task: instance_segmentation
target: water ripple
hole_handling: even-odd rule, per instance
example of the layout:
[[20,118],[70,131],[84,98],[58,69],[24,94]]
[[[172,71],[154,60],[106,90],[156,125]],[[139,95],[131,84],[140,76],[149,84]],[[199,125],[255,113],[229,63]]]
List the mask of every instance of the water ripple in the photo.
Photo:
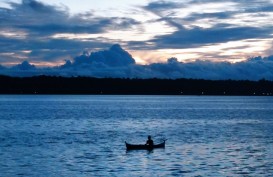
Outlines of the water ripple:
[[[273,174],[273,139],[272,135],[273,119],[273,99],[265,97],[206,97],[128,96],[36,96],[0,96],[0,176],[120,176],[231,176],[269,176]],[[158,143],[167,138],[166,149],[156,149],[151,152],[147,151],[126,151],[124,141],[139,144],[144,143],[148,134],[153,135],[154,142]]]

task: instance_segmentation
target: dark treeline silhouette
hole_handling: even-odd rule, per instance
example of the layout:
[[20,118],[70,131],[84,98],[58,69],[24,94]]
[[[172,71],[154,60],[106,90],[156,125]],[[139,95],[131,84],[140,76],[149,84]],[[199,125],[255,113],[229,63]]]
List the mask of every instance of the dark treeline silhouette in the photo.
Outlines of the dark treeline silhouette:
[[272,95],[273,91],[273,81],[262,80],[258,81],[249,81],[245,80],[241,81],[231,80],[213,80],[191,79],[137,79],[100,78],[84,77],[61,77],[49,76],[21,77],[0,76],[0,94],[133,94],[156,95]]

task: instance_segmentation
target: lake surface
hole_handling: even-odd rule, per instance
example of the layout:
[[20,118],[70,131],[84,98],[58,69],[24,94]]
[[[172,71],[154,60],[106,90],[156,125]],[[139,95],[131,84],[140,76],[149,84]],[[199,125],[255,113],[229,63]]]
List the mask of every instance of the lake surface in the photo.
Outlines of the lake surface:
[[[193,96],[117,96],[29,95],[0,95],[0,176],[6,177],[19,176],[29,176],[33,177],[46,176],[63,176],[67,177],[82,176],[269,176],[273,175],[273,97],[247,97]],[[155,143],[160,143],[165,137],[167,140],[165,149],[156,149],[151,152],[143,151],[126,151],[124,141],[139,144],[145,143],[148,135],[152,135]]]

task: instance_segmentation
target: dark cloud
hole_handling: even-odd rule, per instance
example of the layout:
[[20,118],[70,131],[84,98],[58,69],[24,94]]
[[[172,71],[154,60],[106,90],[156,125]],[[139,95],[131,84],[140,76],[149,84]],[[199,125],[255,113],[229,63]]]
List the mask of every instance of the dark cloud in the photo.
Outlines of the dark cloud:
[[33,65],[32,65],[27,61],[23,61],[22,63],[17,65],[13,67],[12,68],[12,69],[19,70],[34,70],[37,68]]
[[90,58],[93,61],[97,63],[102,63],[106,64],[110,66],[125,66],[133,64],[135,64],[135,61],[130,54],[121,48],[120,45],[116,44],[117,45],[113,45],[108,51],[102,51],[91,53]]
[[242,62],[235,63],[223,62],[217,62],[198,60],[188,63],[179,62],[176,58],[171,58],[165,63],[155,63],[148,65],[137,65],[131,55],[125,51],[118,45],[114,45],[107,50],[91,53],[85,52],[81,55],[75,58],[73,61],[67,60],[65,64],[59,67],[45,68],[37,68],[26,61],[23,62],[14,67],[8,68],[0,66],[0,74],[15,76],[51,75],[64,76],[84,76],[101,77],[124,78],[169,78],[173,79],[180,78],[209,79],[216,80],[220,79],[251,80],[257,80],[264,79],[273,80],[273,56],[265,57],[254,57]]
[[[55,23],[59,24],[60,23],[64,23],[67,19],[69,15],[64,9],[60,9],[54,6],[46,5],[40,2],[33,0],[24,0],[20,3],[14,3],[10,2],[11,8],[12,9],[7,9],[5,15],[5,23],[2,24],[5,25],[9,25],[9,27],[14,27],[22,25],[28,26],[40,24]],[[27,27],[26,30],[28,30]]]
[[0,65],[0,70],[2,70],[6,69],[4,66]]
[[[160,1],[156,2],[152,2],[147,5],[143,7],[143,9],[152,13],[161,18],[155,21],[163,21],[167,23],[171,26],[175,27],[178,29],[184,29],[183,25],[182,25],[178,22],[175,21],[179,18],[176,18],[172,17],[173,12],[171,11],[178,8],[179,8],[183,6],[183,4],[174,2]],[[163,13],[167,11],[169,12],[167,13]]]
[[[240,25],[230,24],[236,14],[247,13],[258,16],[267,16],[263,12],[273,12],[273,5],[267,1],[263,0],[232,0],[228,1],[222,0],[200,0],[180,1],[173,2],[167,1],[153,1],[140,9],[157,15],[156,19],[149,19],[142,24],[136,20],[126,17],[100,17],[96,16],[91,12],[84,12],[75,15],[69,14],[69,9],[64,6],[56,6],[45,4],[39,1],[33,0],[22,0],[21,3],[14,3],[10,2],[10,8],[0,8],[0,59],[1,63],[16,62],[21,62],[26,57],[30,63],[41,62],[59,62],[80,54],[82,50],[90,51],[94,49],[99,49],[108,47],[113,43],[120,43],[125,45],[129,49],[143,49],[147,50],[158,49],[176,49],[200,47],[215,44],[248,39],[272,39],[272,26],[269,22],[265,27],[251,26],[245,23]],[[191,65],[183,64],[175,62],[162,65],[158,63],[145,66],[136,65],[131,55],[121,49],[123,53],[119,51],[118,46],[116,46],[111,49],[103,51],[94,52],[75,57],[73,61],[66,63],[62,68],[48,68],[41,71],[48,73],[58,74],[66,72],[67,74],[72,73],[103,76],[113,73],[117,76],[131,77],[137,75],[144,77],[156,76],[161,77],[173,77],[182,75],[188,73],[179,69],[184,67],[186,71],[193,67],[197,67],[198,62]],[[140,33],[144,24],[156,22],[163,22],[176,31],[162,35],[157,35],[153,38],[145,41],[121,41],[108,39],[100,37],[95,38],[75,39],[70,39],[65,37],[59,38],[53,38],[54,34],[63,33],[80,34],[78,33],[94,34],[98,35],[113,30],[127,30],[137,26]],[[188,16],[179,17],[177,9],[181,9],[181,12],[192,5],[196,5],[204,3],[220,3],[223,2],[234,2],[234,8],[232,12],[227,9],[222,9],[218,12],[213,13],[204,11],[190,13]],[[202,28],[191,25],[191,22],[195,22],[203,18],[215,20],[215,25],[209,28]],[[175,67],[175,72],[172,72],[170,66]],[[209,77],[216,76],[212,73]],[[221,23],[221,19],[225,19],[225,21]],[[119,68],[119,73],[115,71]],[[198,73],[191,71],[190,73]]]
[[18,29],[26,30],[29,32],[40,36],[43,35],[49,36],[58,33],[76,33],[74,34],[81,33],[96,34],[100,33],[105,32],[110,29],[122,29],[129,28],[133,25],[139,24],[138,23],[138,22],[132,19],[124,18],[95,18],[84,21],[82,19],[72,18],[63,23],[58,22],[54,23],[51,22],[45,23],[46,22],[34,24],[17,24],[13,26]]
[[181,7],[184,4],[180,3],[173,2],[163,1],[153,1],[155,2],[151,2],[146,6],[144,6],[145,9],[151,11],[158,11],[162,10],[173,9]]
[[89,54],[85,52],[80,56],[76,57],[73,64],[77,65],[86,64],[92,64],[96,63],[97,64],[101,64],[113,67],[122,66],[126,66],[130,65],[135,64],[135,61],[130,54],[121,48],[119,44],[115,44],[108,50],[93,52],[89,55]]
[[16,76],[23,77],[32,76],[41,75],[43,73],[42,70],[38,69],[36,69],[36,67],[28,62],[29,61],[23,61],[23,62],[14,66],[10,68],[3,67],[2,69],[0,66],[0,74],[2,74],[12,76]]
[[[255,62],[253,60],[249,60],[242,62],[232,64],[227,62],[215,62],[198,60],[194,62],[189,63],[171,62],[173,63],[168,62],[167,64],[153,64],[153,69],[158,71],[159,70],[163,73],[168,74],[174,78],[178,78],[178,76],[185,78],[194,78],[211,79],[215,80],[220,79],[251,80],[258,80],[264,78],[271,80],[273,79],[272,65],[272,61],[262,59]],[[177,69],[171,69],[175,67]]]
[[31,34],[42,35],[46,35],[58,33],[91,33],[95,34],[98,33],[103,32],[110,28],[128,28],[138,23],[136,20],[128,18],[108,17],[110,18],[102,17],[97,17],[90,13],[84,13],[76,15],[71,16],[67,8],[65,7],[62,8],[44,4],[38,1],[32,0],[23,0],[21,4],[14,3],[10,3],[13,9],[8,9],[4,12],[2,12],[5,16],[5,22],[3,25],[8,25],[16,29],[20,29],[25,30]]
[[23,10],[28,10],[35,11],[39,13],[47,13],[45,14],[51,13],[55,13],[56,11],[55,7],[54,6],[46,5],[38,1],[32,0],[22,0],[22,3],[20,4],[15,3],[11,2],[10,1],[10,5],[14,8],[12,9]]
[[186,17],[182,19],[188,21],[194,21],[207,18],[223,19],[227,19],[233,17],[231,16],[235,14],[236,13],[230,12],[217,12],[213,13],[193,13]]
[[[248,1],[242,0],[233,0],[227,1],[217,0],[191,0],[193,1],[175,2],[165,2],[167,1],[152,2],[142,8],[155,14],[160,18],[156,21],[163,21],[175,28],[177,30],[170,34],[160,35],[155,36],[152,40],[148,41],[153,43],[153,45],[147,46],[151,49],[182,48],[191,48],[214,44],[242,40],[260,38],[266,38],[270,39],[272,38],[271,34],[273,31],[272,25],[270,28],[266,23],[267,27],[256,27],[245,24],[245,26],[237,25],[233,23],[229,24],[227,20],[232,21],[237,14],[250,13],[256,16],[263,16],[258,12],[271,12],[273,9],[273,5],[266,1],[262,1],[252,0]],[[211,13],[212,12],[193,12],[184,17],[175,17],[178,15],[174,15],[174,9],[180,8],[182,12],[184,8],[190,8],[190,6],[194,5],[210,3],[220,3],[223,2],[234,2],[234,9],[230,11],[227,9],[219,9],[223,11]],[[193,26],[190,28],[185,28],[184,24],[189,24],[204,19],[212,19],[215,23],[211,28],[202,28],[197,26]],[[219,23],[220,19],[226,19],[225,23]],[[143,43],[137,46],[145,45],[147,41],[144,41]]]
[[[27,57],[29,61],[36,62],[42,61],[51,62],[55,62],[66,58],[70,58],[71,56],[75,56],[75,54],[81,53],[82,49],[88,48],[104,48],[110,44],[105,43],[98,40],[97,39],[84,41],[75,40],[61,39],[39,39],[41,40],[29,38],[25,39],[14,39],[2,37],[0,36],[0,57],[5,57],[1,53],[7,53],[22,54],[22,51],[28,50],[32,52],[22,55]],[[5,59],[7,61],[19,62],[20,60],[15,54],[10,56],[6,56]]]
[[197,28],[177,31],[171,34],[165,35],[157,36],[149,42],[153,42],[155,46],[153,47],[157,48],[188,48],[197,47],[205,45],[209,45],[219,43],[224,43],[230,41],[234,41],[239,40],[256,38],[258,37],[263,38],[270,37],[270,33],[271,29],[260,28],[250,27],[232,27],[228,28],[211,28],[207,29],[201,28]]
[[[77,35],[82,33],[89,34],[99,34],[113,29],[117,30],[122,29],[128,29],[135,25],[140,24],[136,20],[125,17],[98,17],[89,12],[73,15],[69,14],[69,10],[64,6],[54,6],[45,4],[35,0],[22,0],[21,3],[10,2],[11,8],[0,8],[0,31],[4,34],[0,36],[0,56],[4,53],[19,53],[25,50],[31,51],[30,53],[26,53],[23,55],[33,62],[42,61],[50,62],[59,61],[61,57],[67,57],[72,56],[78,53],[83,49],[95,47],[102,48],[109,46],[112,41],[99,38],[88,38],[83,40],[79,39],[59,38],[53,38],[54,35],[60,33],[69,33]],[[21,60],[11,55],[6,57],[6,61],[16,62]]]
[[[227,9],[222,9],[223,12],[228,13],[223,15],[226,15],[231,14],[248,13],[252,13],[269,12],[273,12],[273,3],[267,0],[228,0],[192,0],[186,3],[189,5],[192,4],[212,3],[223,3],[232,2],[234,3],[234,7],[236,7],[236,11],[234,8],[233,11],[228,11],[226,12]],[[204,15],[206,14],[205,12]],[[222,13],[221,11],[220,13]],[[259,15],[261,15],[260,13]]]

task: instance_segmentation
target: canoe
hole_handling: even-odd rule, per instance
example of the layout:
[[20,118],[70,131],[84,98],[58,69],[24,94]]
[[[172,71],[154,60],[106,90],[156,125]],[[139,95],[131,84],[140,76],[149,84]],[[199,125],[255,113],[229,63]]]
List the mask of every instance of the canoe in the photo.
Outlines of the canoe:
[[125,141],[126,146],[127,150],[151,150],[155,148],[165,148],[165,140],[164,142],[159,144],[154,144],[152,147],[148,145],[137,144],[139,145],[134,144],[130,144]]

